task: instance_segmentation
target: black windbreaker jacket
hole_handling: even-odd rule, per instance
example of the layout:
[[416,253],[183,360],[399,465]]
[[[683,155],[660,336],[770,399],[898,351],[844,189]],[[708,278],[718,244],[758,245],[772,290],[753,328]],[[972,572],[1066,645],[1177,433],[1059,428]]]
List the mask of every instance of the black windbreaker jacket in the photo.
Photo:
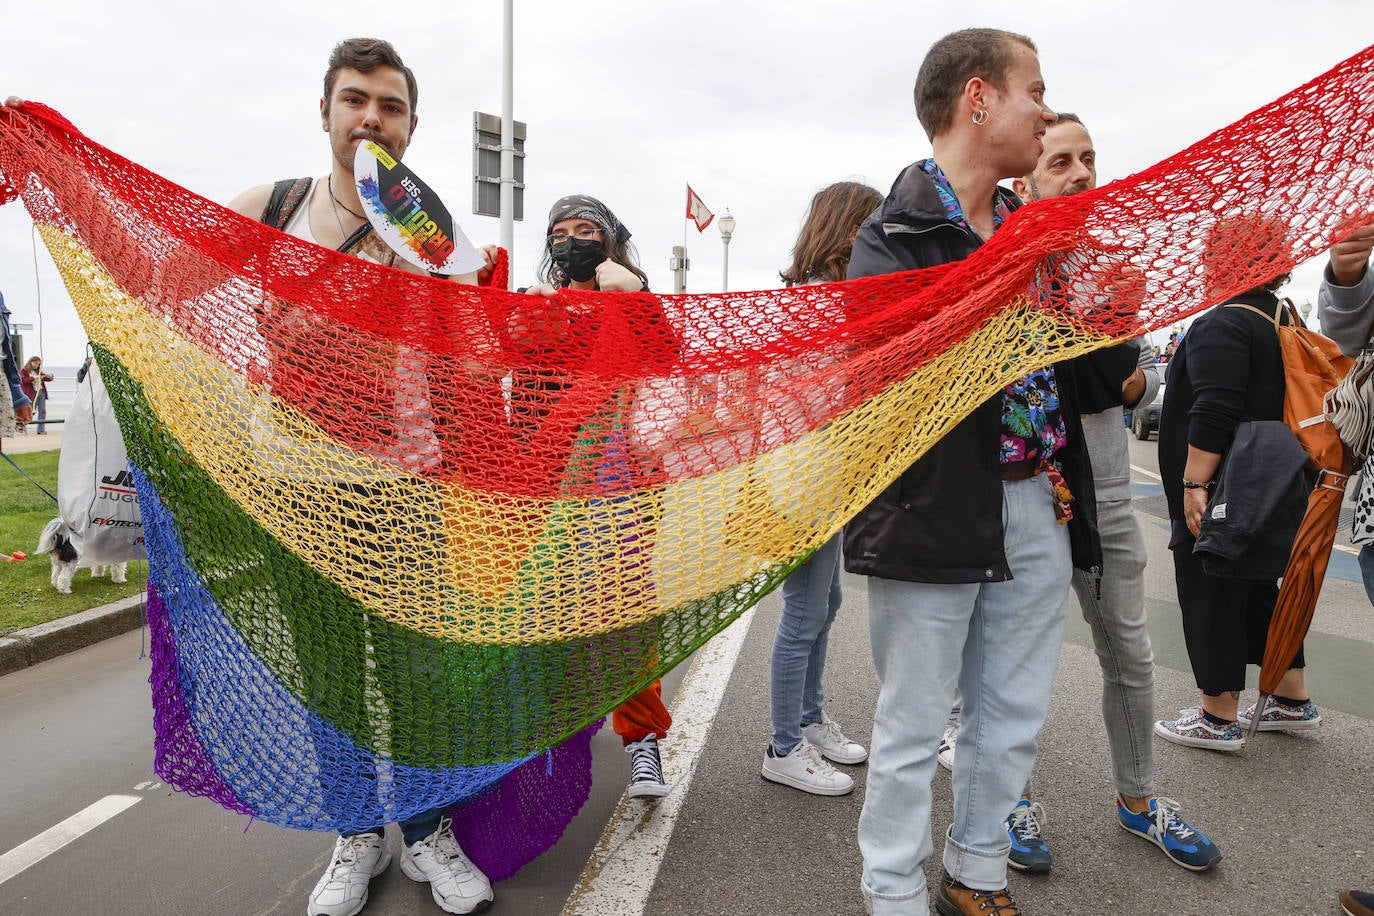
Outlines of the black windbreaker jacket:
[[[999,473],[1001,394],[984,401],[847,524],[844,533],[845,568],[850,572],[906,581],[946,584],[1005,581],[1012,578],[1003,546],[1002,483]],[[981,244],[977,236],[948,219],[936,187],[918,162],[906,168],[898,177],[888,197],[857,233],[848,272],[851,279],[923,268],[965,258]],[[1070,535],[1074,566],[1087,571],[1101,570],[1101,552],[1096,529],[1096,507],[1090,462],[1079,419],[1074,360],[1054,364],[1068,441],[1057,457],[1074,498]],[[1013,209],[1021,204],[1014,194],[999,188],[998,192]]]

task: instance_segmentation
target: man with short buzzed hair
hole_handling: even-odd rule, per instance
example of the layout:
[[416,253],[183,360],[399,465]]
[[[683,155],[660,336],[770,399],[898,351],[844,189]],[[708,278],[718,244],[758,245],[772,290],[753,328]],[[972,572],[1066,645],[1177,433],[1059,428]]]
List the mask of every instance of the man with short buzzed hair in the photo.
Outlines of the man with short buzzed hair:
[[[1122,408],[1150,402],[1159,390],[1160,380],[1150,344],[1145,337],[1117,346],[1136,355],[1135,370],[1125,379],[1104,379],[1087,372],[1080,377],[1079,392],[1082,428],[1092,465],[1103,563],[1100,574],[1076,568],[1072,581],[1085,621],[1089,624],[1103,675],[1102,709],[1112,756],[1118,822],[1125,829],[1154,843],[1177,865],[1199,872],[1214,866],[1222,855],[1206,836],[1179,817],[1177,802],[1154,795],[1153,781],[1154,662],[1144,603],[1146,544],[1132,505],[1129,442]],[[1062,112],[1044,136],[1044,150],[1034,170],[1012,183],[1016,193],[1032,202],[1093,190],[1097,185],[1096,154],[1090,134],[1078,115]],[[1044,812],[1029,783],[1007,822],[1012,848],[1008,864],[1025,871],[1048,872],[1052,859],[1042,831]]]
[[[845,569],[868,577],[871,646],[880,683],[866,793],[857,835],[863,859],[862,893],[873,916],[927,916],[931,896],[940,914],[1017,913],[1006,884],[1008,842],[1004,822],[1034,764],[1035,738],[1047,712],[1062,632],[1072,564],[1097,565],[1090,471],[1073,407],[1070,379],[1058,364],[1030,373],[981,403],[844,526]],[[918,117],[931,140],[934,157],[915,162],[898,176],[888,196],[856,234],[848,277],[867,277],[938,265],[967,258],[992,236],[1021,201],[997,183],[1033,170],[1055,113],[1044,104],[1045,87],[1034,45],[1027,37],[992,29],[966,29],[936,41],[920,67],[914,92]],[[966,727],[977,732],[955,763],[954,823],[944,836],[943,879],[930,895],[922,865],[931,853],[932,781],[941,731],[957,687],[966,699]]]

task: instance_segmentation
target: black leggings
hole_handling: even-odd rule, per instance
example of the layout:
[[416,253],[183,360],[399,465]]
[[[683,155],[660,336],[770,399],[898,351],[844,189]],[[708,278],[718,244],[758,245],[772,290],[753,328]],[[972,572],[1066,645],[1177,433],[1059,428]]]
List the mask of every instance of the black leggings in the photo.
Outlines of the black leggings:
[[[1188,653],[1197,685],[1204,694],[1211,696],[1245,689],[1246,664],[1262,664],[1268,630],[1278,592],[1278,582],[1272,579],[1248,580],[1222,578],[1206,573],[1200,559],[1192,552],[1195,541],[1185,536],[1173,550],[1176,584]],[[1290,668],[1303,668],[1306,663],[1300,646]]]

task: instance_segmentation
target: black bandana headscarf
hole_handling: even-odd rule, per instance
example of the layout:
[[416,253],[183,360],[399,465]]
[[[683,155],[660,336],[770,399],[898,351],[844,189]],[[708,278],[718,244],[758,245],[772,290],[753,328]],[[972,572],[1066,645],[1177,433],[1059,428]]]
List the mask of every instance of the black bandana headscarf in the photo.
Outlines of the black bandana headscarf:
[[611,247],[621,245],[630,239],[631,233],[602,202],[588,195],[569,195],[558,200],[550,209],[546,235],[551,234],[554,224],[569,219],[587,219],[611,233]]

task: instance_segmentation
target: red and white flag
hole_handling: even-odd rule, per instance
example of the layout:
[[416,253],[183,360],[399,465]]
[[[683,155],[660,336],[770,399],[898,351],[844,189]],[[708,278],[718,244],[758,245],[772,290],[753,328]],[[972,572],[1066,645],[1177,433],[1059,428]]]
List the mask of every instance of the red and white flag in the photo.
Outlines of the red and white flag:
[[696,193],[687,185],[687,202],[686,217],[694,222],[700,234],[714,219],[714,215]]

